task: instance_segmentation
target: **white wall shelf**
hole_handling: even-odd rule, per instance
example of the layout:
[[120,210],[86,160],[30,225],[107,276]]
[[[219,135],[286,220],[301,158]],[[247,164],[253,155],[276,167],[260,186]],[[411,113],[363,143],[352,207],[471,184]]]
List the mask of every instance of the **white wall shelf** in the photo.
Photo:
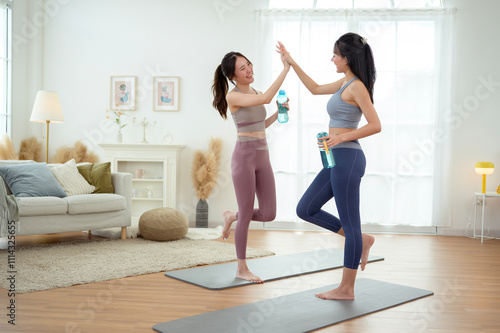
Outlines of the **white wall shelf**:
[[[138,220],[145,211],[156,208],[165,207],[178,208],[180,159],[180,153],[184,146],[179,145],[147,144],[140,143],[138,144],[103,143],[99,144],[104,150],[105,159],[111,162],[111,168],[113,172],[125,172],[133,174],[132,187],[136,192],[136,196],[132,198],[132,218]],[[145,172],[141,178],[136,178],[135,173],[135,169],[143,169]],[[148,187],[152,187],[152,197],[148,197]]]

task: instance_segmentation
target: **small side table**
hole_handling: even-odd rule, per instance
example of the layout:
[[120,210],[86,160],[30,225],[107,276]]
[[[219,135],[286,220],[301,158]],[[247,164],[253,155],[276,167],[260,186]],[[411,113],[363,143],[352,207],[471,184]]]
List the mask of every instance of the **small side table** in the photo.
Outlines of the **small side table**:
[[[484,219],[486,200],[487,197],[500,197],[500,194],[498,194],[494,192],[481,193],[475,192],[474,207],[474,230],[473,237],[476,238],[481,238],[481,243],[483,243],[484,235]],[[476,231],[477,209],[477,202],[479,198],[482,199],[482,207],[481,228],[481,233],[480,235],[476,235]]]

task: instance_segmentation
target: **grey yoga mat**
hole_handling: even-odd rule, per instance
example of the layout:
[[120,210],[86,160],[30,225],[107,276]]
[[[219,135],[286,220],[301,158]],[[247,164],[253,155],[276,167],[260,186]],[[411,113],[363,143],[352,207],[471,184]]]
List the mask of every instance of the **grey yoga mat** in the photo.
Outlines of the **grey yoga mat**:
[[[329,248],[319,250],[288,255],[267,257],[248,260],[247,265],[251,271],[265,281],[269,281],[322,271],[343,267],[343,250]],[[197,267],[193,268],[166,272],[166,276],[212,290],[218,290],[247,285],[254,283],[246,280],[239,279],[235,277],[237,262],[228,263]],[[382,257],[374,256],[370,255],[368,262],[381,261]]]
[[331,285],[278,297],[266,300],[225,309],[162,323],[153,326],[154,330],[160,332],[189,332],[220,333],[228,332],[263,333],[291,333],[308,332],[329,326],[391,307],[434,294],[431,291],[368,279],[357,279],[356,284],[356,299],[352,301],[341,301],[323,300],[315,297],[315,293],[331,290],[339,285]]

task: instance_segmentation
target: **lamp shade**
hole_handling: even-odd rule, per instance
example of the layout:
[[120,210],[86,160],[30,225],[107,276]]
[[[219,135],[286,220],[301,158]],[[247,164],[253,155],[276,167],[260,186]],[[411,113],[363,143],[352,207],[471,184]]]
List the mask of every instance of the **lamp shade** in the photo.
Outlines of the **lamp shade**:
[[477,162],[475,166],[475,172],[478,174],[488,175],[493,173],[494,171],[494,164],[490,162]]
[[46,122],[48,121],[56,123],[60,123],[64,122],[64,119],[61,106],[57,92],[51,91],[38,91],[33,108],[30,120],[32,122]]

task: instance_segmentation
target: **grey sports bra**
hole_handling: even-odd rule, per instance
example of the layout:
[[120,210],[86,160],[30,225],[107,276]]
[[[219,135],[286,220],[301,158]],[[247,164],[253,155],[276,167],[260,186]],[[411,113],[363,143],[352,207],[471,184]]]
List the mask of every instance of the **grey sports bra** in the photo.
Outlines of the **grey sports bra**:
[[[245,107],[241,107],[236,111],[231,113],[234,121],[237,128],[237,133],[248,133],[252,132],[265,131],[265,127],[266,111],[264,105],[254,105],[256,106]],[[242,92],[238,89],[234,88],[235,91]],[[259,93],[254,89],[257,95]]]
[[361,118],[362,112],[360,108],[344,101],[341,97],[342,92],[344,91],[349,84],[359,78],[355,77],[342,87],[335,93],[331,97],[327,104],[327,111],[330,117],[329,127],[348,128],[352,128],[356,129],[358,125]]

